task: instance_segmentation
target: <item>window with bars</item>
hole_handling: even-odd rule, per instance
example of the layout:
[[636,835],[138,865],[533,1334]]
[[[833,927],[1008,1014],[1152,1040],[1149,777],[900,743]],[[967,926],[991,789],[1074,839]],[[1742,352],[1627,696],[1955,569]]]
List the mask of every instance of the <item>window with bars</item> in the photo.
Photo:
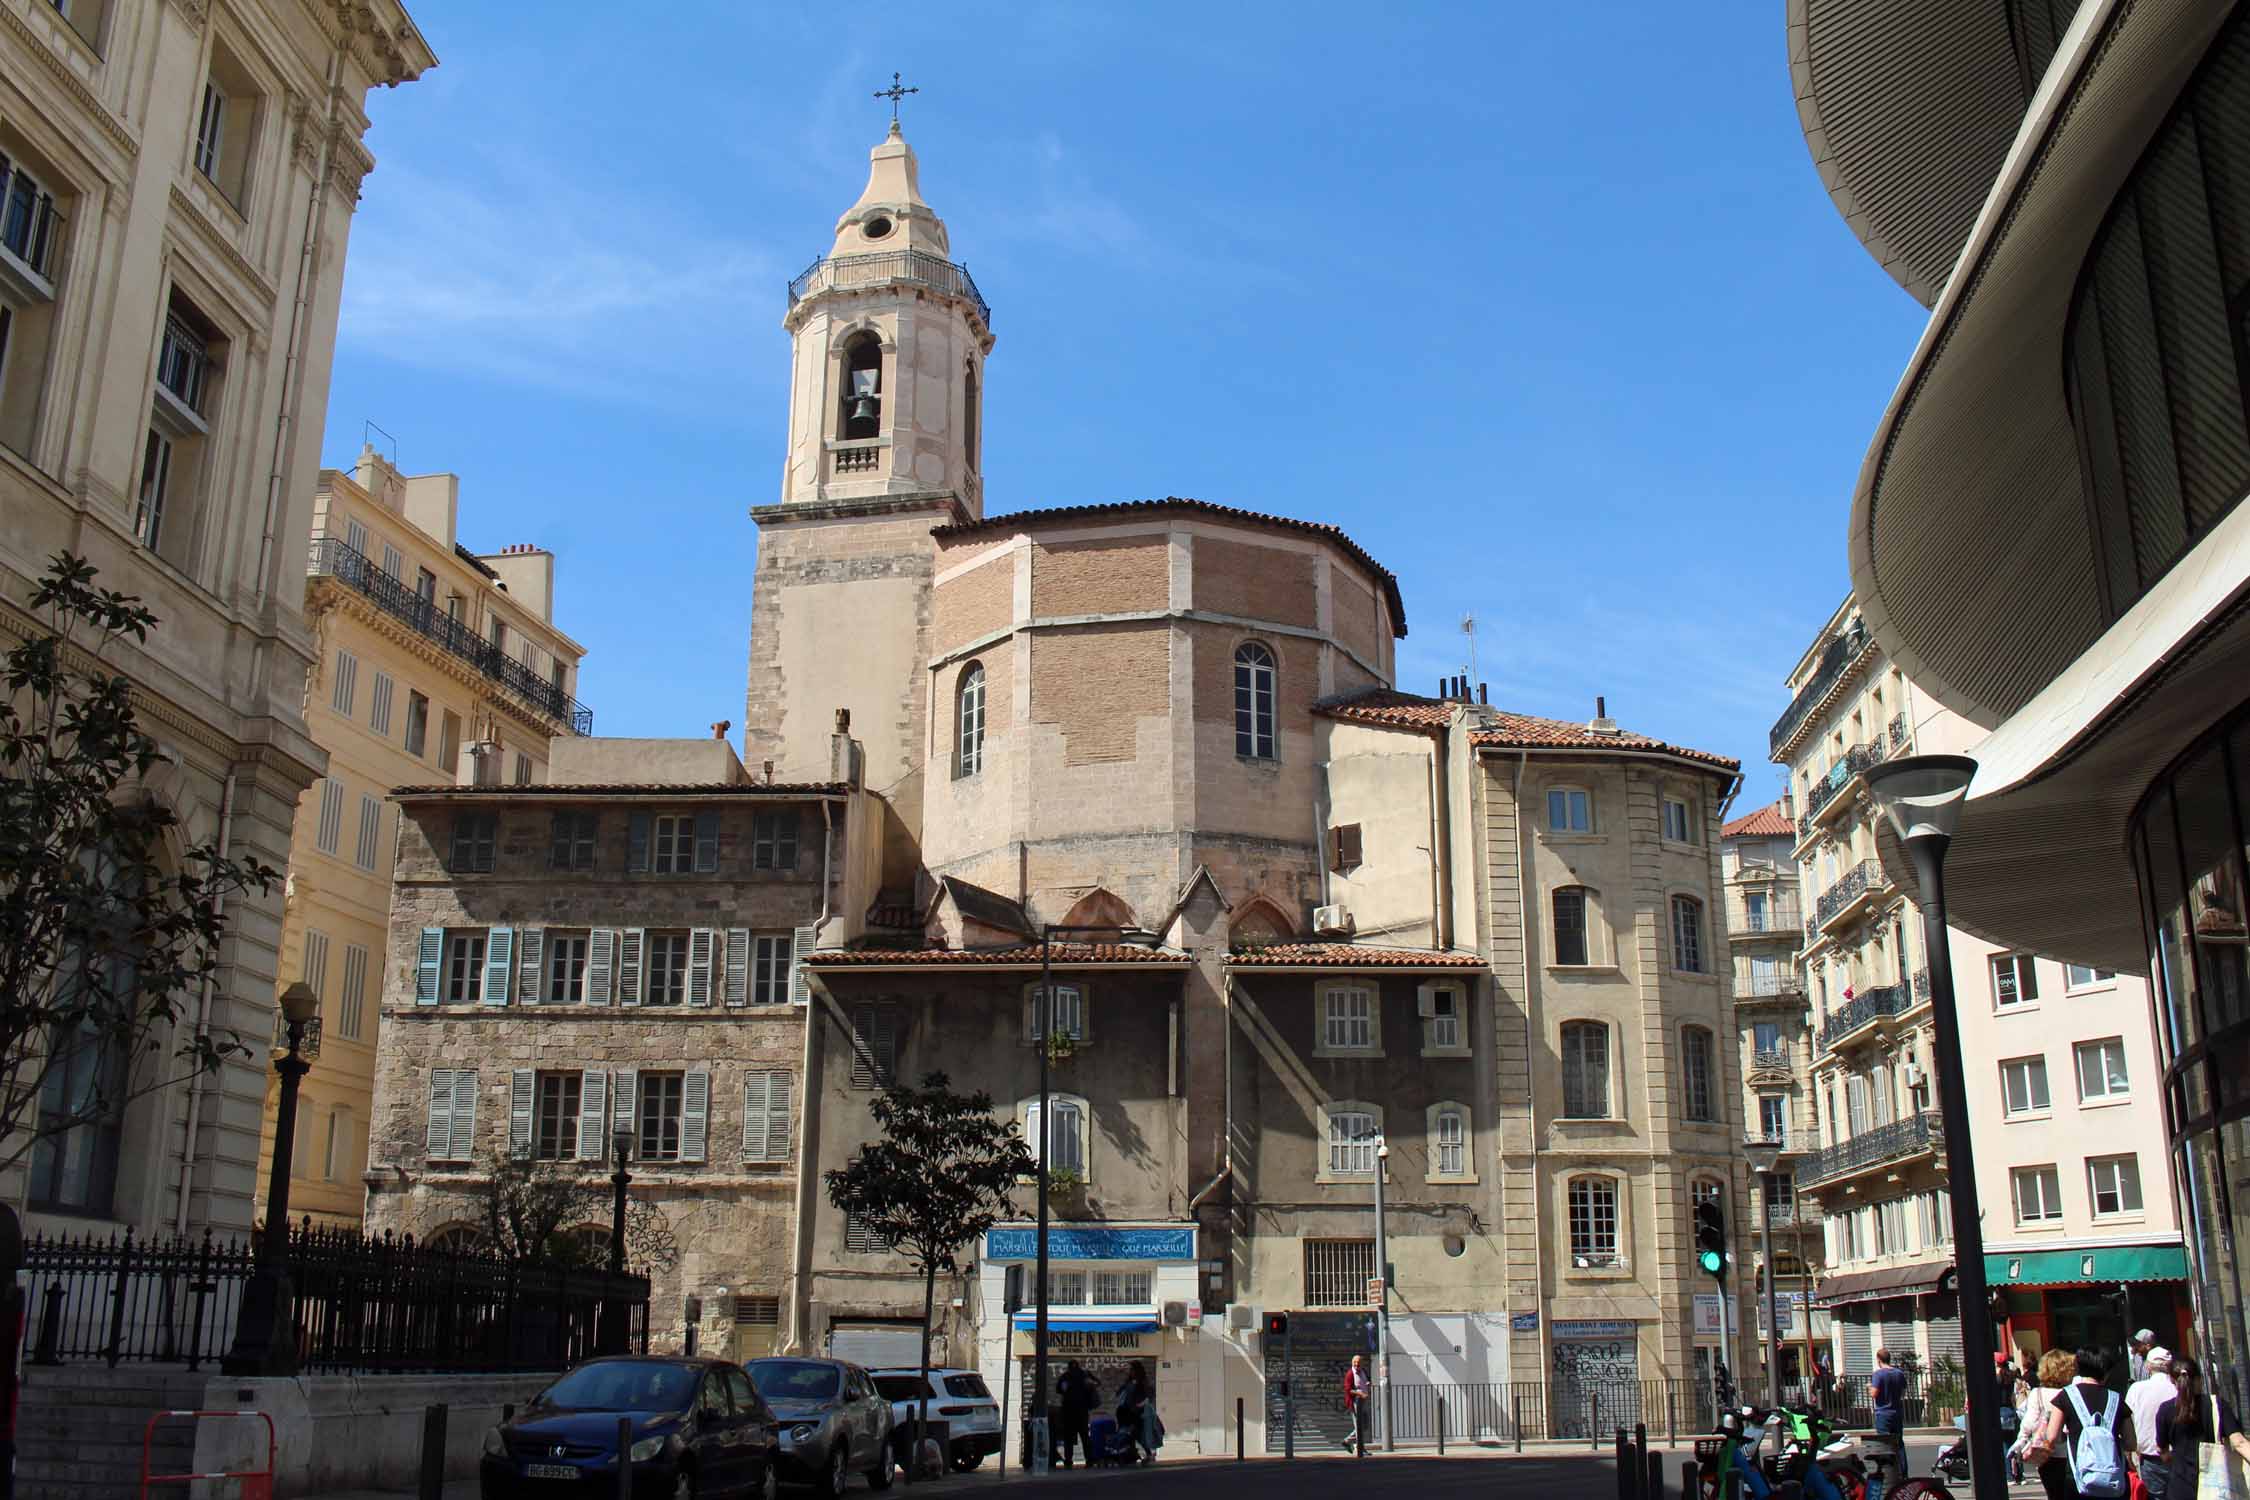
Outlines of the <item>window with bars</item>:
[[794,963],[794,935],[790,933],[757,934],[753,941],[750,1002],[759,1005],[779,1005],[789,1001],[791,976]]
[[799,816],[795,811],[781,812],[755,813],[752,828],[752,866],[758,870],[794,870],[798,861]]
[[1268,761],[1276,758],[1275,704],[1276,664],[1272,652],[1261,643],[1250,642],[1238,647],[1234,659],[1234,689],[1237,756]]
[[561,810],[550,814],[550,870],[585,871],[594,869],[599,816],[592,810]]
[[1113,1306],[1129,1306],[1146,1305],[1153,1302],[1153,1272],[1146,1270],[1118,1270],[1099,1270],[1093,1274],[1091,1300],[1094,1305]]
[[1694,897],[1674,895],[1670,903],[1672,921],[1673,967],[1681,972],[1704,973],[1703,903]]
[[1376,1275],[1375,1246],[1372,1239],[1312,1239],[1304,1243],[1305,1307],[1310,1308],[1365,1308],[1369,1303],[1367,1282]]
[[1327,1174],[1333,1176],[1372,1176],[1376,1168],[1376,1147],[1380,1127],[1378,1115],[1372,1107],[1346,1102],[1340,1102],[1327,1108]]
[[684,1004],[687,994],[690,951],[690,934],[685,930],[665,932],[651,931],[646,936],[647,951],[643,1003],[652,1006],[678,1006]]
[[1620,1265],[1618,1185],[1613,1178],[1588,1176],[1571,1179],[1567,1188],[1567,1204],[1569,1247],[1573,1265],[1578,1268],[1610,1268]]
[[498,814],[483,812],[464,812],[455,814],[448,867],[451,872],[489,873],[495,868]]
[[985,734],[986,710],[985,706],[986,678],[981,663],[971,662],[962,670],[957,695],[957,754],[955,772],[957,777],[971,777],[981,772]]
[[575,1160],[579,1154],[579,1129],[582,1099],[582,1075],[578,1072],[541,1072],[536,1080],[538,1090],[534,1131],[534,1149],[537,1160]]
[[680,1159],[684,1100],[685,1075],[680,1072],[643,1072],[638,1075],[639,1158],[645,1161],[675,1161]]
[[1329,1053],[1370,1053],[1377,1050],[1376,1010],[1374,994],[1370,989],[1357,986],[1332,985],[1321,991],[1322,1038],[1321,1051]]
[[1589,1021],[1566,1022],[1561,1029],[1563,1118],[1596,1119],[1610,1118],[1609,1053],[1609,1028],[1605,1023]]
[[546,946],[544,1000],[549,1003],[583,1003],[586,998],[586,975],[591,937],[590,931],[550,931],[543,938]]

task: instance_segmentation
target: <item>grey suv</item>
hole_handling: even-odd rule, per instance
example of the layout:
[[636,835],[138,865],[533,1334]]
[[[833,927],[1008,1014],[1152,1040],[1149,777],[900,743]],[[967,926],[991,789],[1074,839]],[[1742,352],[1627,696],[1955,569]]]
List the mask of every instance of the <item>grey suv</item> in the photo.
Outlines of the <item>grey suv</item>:
[[772,1410],[780,1430],[780,1473],[789,1482],[814,1485],[831,1498],[844,1495],[853,1471],[864,1473],[871,1489],[888,1489],[893,1477],[891,1403],[878,1393],[864,1368],[847,1361],[824,1358],[776,1357],[752,1360],[746,1368],[757,1393]]

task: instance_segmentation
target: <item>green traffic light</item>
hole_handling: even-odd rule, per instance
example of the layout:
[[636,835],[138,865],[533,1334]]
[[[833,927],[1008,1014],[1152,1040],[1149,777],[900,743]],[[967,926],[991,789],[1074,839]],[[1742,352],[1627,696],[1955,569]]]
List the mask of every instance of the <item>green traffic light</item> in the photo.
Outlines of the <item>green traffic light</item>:
[[1702,1270],[1711,1275],[1716,1276],[1723,1274],[1723,1256],[1718,1250],[1703,1250],[1699,1256],[1699,1263]]

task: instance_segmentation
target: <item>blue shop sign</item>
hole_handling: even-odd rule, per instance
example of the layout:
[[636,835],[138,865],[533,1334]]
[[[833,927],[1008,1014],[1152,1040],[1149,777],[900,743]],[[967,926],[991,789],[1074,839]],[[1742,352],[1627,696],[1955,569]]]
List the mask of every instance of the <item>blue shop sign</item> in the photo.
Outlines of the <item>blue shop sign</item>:
[[1518,1333],[1536,1332],[1539,1325],[1539,1314],[1535,1312],[1511,1314],[1511,1331]]
[[[1050,1260],[1191,1261],[1196,1259],[1194,1227],[1171,1228],[1119,1228],[1049,1227],[1048,1252]],[[983,1253],[986,1261],[1035,1261],[1038,1255],[1035,1227],[988,1229]]]

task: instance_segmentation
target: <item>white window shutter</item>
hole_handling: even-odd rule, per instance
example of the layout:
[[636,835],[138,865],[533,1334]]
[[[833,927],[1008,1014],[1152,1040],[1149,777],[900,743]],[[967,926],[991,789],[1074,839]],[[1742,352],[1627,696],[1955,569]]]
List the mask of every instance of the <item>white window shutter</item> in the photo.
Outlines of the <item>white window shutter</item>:
[[743,1114],[743,1154],[746,1162],[768,1161],[766,1120],[768,1115],[768,1098],[772,1074],[751,1071],[745,1075]]
[[537,1003],[543,998],[541,990],[543,953],[543,930],[539,928],[523,928],[519,930],[520,964],[520,979],[519,998],[521,1003],[530,1004]]
[[790,996],[792,1003],[805,1004],[810,1000],[809,977],[803,966],[804,959],[812,953],[817,943],[818,926],[801,926],[794,929],[790,982]]
[[417,960],[417,973],[415,999],[417,1005],[434,1005],[438,1004],[439,982],[445,935],[445,928],[425,927],[420,930]]
[[581,1107],[577,1156],[580,1161],[600,1162],[606,1155],[608,1114],[607,1073],[598,1069],[582,1070]]
[[511,1080],[509,1141],[511,1153],[526,1157],[531,1151],[536,1082],[536,1073],[530,1069],[514,1069]]
[[481,1003],[488,1006],[506,1006],[509,1002],[514,979],[514,934],[511,928],[497,926],[489,929],[486,953],[486,968],[481,993]]
[[435,1160],[447,1159],[451,1151],[454,1069],[432,1069],[429,1074],[430,1084],[426,1121],[426,1157]]
[[612,1074],[612,1110],[613,1130],[637,1131],[637,1069],[615,1069]]
[[715,933],[712,929],[696,928],[691,931],[687,996],[687,1005],[708,1007],[711,1003]]
[[1025,1104],[1023,1126],[1025,1143],[1035,1162],[1044,1162],[1044,1141],[1041,1131],[1041,1110],[1037,1102]]
[[768,1074],[769,1085],[767,1103],[767,1147],[770,1160],[787,1161],[792,1157],[793,1114],[793,1076],[784,1070]]
[[629,1006],[638,1006],[641,1002],[643,956],[645,941],[645,929],[624,929],[620,934],[618,966],[619,974],[619,1003]]
[[614,929],[596,928],[590,934],[584,993],[585,1002],[589,1004],[611,1004],[617,934]]
[[683,1162],[703,1162],[707,1151],[710,1094],[710,1076],[707,1070],[694,1070],[686,1073],[683,1080],[680,1158]]
[[724,997],[726,1006],[742,1006],[748,1003],[751,936],[746,928],[729,928],[725,933]]
[[453,1095],[450,1139],[448,1156],[450,1160],[467,1161],[474,1158],[476,1104],[478,1085],[478,1071],[473,1069],[455,1069],[453,1077]]

